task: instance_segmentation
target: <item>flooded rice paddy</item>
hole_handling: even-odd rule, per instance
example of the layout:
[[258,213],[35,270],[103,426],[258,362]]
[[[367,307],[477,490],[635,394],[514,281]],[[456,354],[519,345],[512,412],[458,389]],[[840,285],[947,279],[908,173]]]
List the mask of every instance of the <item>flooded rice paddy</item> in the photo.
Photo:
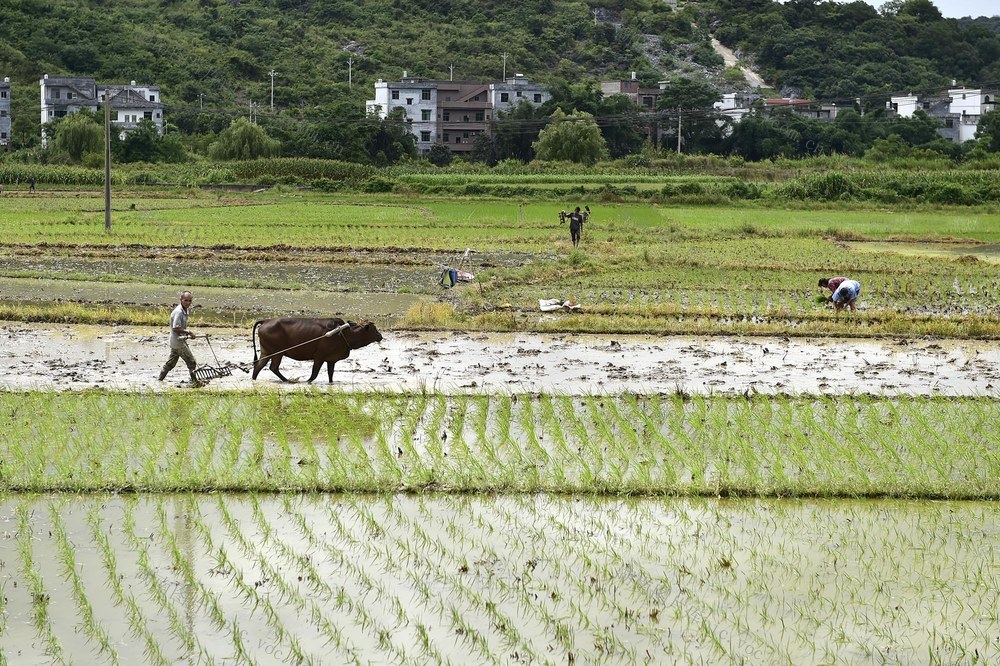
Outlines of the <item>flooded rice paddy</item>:
[[1000,658],[1000,550],[1000,514],[995,503],[573,498],[544,496],[388,495],[213,495],[130,496],[0,495],[0,661],[11,664],[88,663],[546,663],[685,664],[996,663]]
[[[855,393],[972,396],[996,396],[1000,387],[1000,346],[974,341],[806,339],[721,337],[702,338],[572,334],[413,332],[386,332],[382,342],[356,351],[336,368],[333,385],[340,389],[406,391],[431,389],[448,392],[647,393],[676,392],[727,394],[762,393],[850,394]],[[144,327],[7,323],[0,325],[2,373],[0,388],[64,390],[99,388],[122,390],[156,390],[185,381],[187,373],[179,366],[164,384],[155,379],[168,351],[165,330]],[[253,357],[249,329],[199,329],[211,340],[196,339],[189,343],[201,365],[238,364],[248,369]],[[254,383],[244,371],[211,382],[210,389],[239,389],[279,385],[277,378],[266,368]],[[282,360],[282,372],[291,379],[307,380],[312,363]],[[314,384],[326,387],[325,372]]]

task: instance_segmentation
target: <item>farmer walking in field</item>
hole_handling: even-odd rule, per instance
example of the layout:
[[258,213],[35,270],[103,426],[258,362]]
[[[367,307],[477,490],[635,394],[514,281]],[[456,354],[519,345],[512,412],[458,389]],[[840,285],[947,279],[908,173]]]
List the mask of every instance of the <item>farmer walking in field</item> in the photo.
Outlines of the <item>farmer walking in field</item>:
[[584,221],[584,217],[581,213],[580,207],[578,205],[573,212],[569,214],[571,240],[574,247],[578,247],[580,242]]
[[187,343],[187,339],[198,337],[187,328],[189,313],[193,299],[193,295],[189,290],[181,293],[179,305],[170,314],[170,336],[169,340],[170,354],[159,374],[158,379],[162,381],[177,363],[178,359],[184,359],[190,373],[192,383],[197,383],[195,376],[195,371],[197,363]]
[[851,311],[855,311],[855,306],[861,291],[861,286],[859,282],[845,277],[835,277],[831,278],[820,278],[818,284],[821,287],[826,287],[831,291],[831,295],[828,300],[833,303],[835,312],[837,312],[848,307]]

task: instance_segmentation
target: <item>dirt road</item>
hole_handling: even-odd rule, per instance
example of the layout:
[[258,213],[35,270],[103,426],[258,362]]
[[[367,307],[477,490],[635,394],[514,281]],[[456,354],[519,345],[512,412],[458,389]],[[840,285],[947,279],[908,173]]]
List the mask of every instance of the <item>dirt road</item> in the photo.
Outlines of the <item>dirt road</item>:
[[[382,343],[359,350],[337,366],[333,386],[338,389],[435,390],[454,392],[644,393],[684,391],[690,393],[741,394],[748,392],[830,394],[1000,395],[1000,344],[963,341],[844,340],[569,335],[387,332]],[[2,340],[0,389],[80,390],[93,387],[120,390],[172,390],[182,386],[188,372],[179,366],[164,383],[156,382],[157,371],[167,356],[166,334],[163,329],[14,323],[0,324]],[[220,329],[211,331],[212,346],[220,363],[249,363],[252,358],[249,330]],[[236,370],[231,377],[213,380],[207,390],[277,387],[294,389],[306,386],[303,382],[284,386],[266,369],[254,383],[247,374]],[[288,377],[306,379],[312,366],[308,363],[284,360],[281,368]],[[197,339],[190,344],[201,364],[216,364],[205,340]],[[327,387],[324,370],[315,386]]]

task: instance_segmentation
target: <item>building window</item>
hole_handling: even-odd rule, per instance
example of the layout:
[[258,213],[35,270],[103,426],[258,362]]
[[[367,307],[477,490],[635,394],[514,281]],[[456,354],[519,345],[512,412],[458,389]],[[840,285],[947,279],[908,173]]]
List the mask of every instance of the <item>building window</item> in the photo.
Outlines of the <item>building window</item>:
[[446,111],[443,112],[443,120],[446,121],[450,121],[450,112],[446,110]]
[[503,91],[500,95],[500,100],[503,104],[509,102],[509,93]]
[[144,112],[144,119],[151,120],[152,120],[153,114],[152,116],[152,111],[146,111],[148,112]]
[[73,99],[74,97],[74,93],[72,92],[67,92],[66,98],[69,99]]
[[653,100],[652,96],[644,96],[643,99],[643,104],[645,107],[652,108],[653,106]]
[[155,95],[150,95],[149,97],[149,101],[152,102],[156,102]]
[[431,119],[431,110],[427,109],[423,109],[421,112],[421,119],[424,121],[430,121]]
[[519,98],[523,97],[522,96],[522,91],[516,91],[516,96]]
[[8,113],[6,109],[2,109],[1,111],[0,109],[0,117],[7,117],[7,113]]
[[431,90],[429,89],[422,89],[421,92],[421,99],[424,100],[429,101],[431,98]]
[[484,120],[484,111],[477,111],[475,115],[475,117],[476,121],[480,121],[480,122]]
[[448,132],[444,132],[443,135],[443,142],[447,143],[450,139],[450,133]]
[[0,132],[0,138],[5,139],[7,139],[7,134],[6,132],[2,132],[1,134]]
[[0,98],[7,98],[7,91],[5,90],[1,91],[0,92]]
[[950,119],[950,118],[945,120],[945,127],[948,128],[952,128],[954,127],[954,123],[953,119]]
[[397,90],[392,90],[391,93],[391,99],[394,100],[398,100],[399,98],[399,91]]
[[420,140],[423,142],[429,142],[431,139],[431,135],[430,131],[421,131],[420,136]]
[[542,101],[542,95],[539,93],[535,93],[533,97],[535,103],[541,103]]
[[413,98],[406,98],[406,104],[408,105],[412,105],[413,103]]
[[455,138],[455,142],[456,144],[460,144],[461,142],[461,137],[457,136]]
[[52,91],[52,93],[51,97],[54,99],[59,99],[60,97],[60,90],[56,89]]

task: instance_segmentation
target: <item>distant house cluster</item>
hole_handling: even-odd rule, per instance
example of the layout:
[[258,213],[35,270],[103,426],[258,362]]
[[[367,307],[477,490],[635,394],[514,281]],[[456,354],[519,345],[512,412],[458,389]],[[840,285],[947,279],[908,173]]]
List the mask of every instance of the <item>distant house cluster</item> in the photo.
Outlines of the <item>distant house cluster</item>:
[[491,122],[499,111],[508,111],[523,102],[537,107],[552,97],[542,86],[532,83],[520,73],[501,82],[487,83],[470,81],[434,80],[408,76],[405,71],[400,82],[387,82],[380,79],[375,82],[375,98],[366,102],[366,113],[385,119],[397,109],[401,109],[421,155],[426,154],[436,142],[445,144],[455,153],[464,154],[472,151],[475,139],[479,134],[489,134]]
[[[159,134],[163,134],[163,105],[158,86],[138,85],[135,80],[127,84],[98,84],[93,78],[79,77],[52,77],[45,75],[40,81],[40,113],[42,146],[47,147],[45,124],[84,109],[95,112],[103,108],[105,99],[110,99],[113,113],[111,121],[123,134],[137,127],[142,120],[150,120],[155,126]],[[11,106],[11,85],[9,77],[5,77],[0,86],[0,149],[10,149],[12,119]]]
[[887,111],[900,117],[912,117],[917,110],[922,110],[928,115],[941,121],[943,126],[938,128],[937,133],[941,136],[954,142],[962,143],[974,138],[980,121],[981,116],[997,108],[998,90],[956,88],[948,89],[947,95],[908,95],[891,97],[886,106]]
[[118,127],[123,134],[137,127],[141,120],[150,120],[155,125],[159,134],[163,134],[163,106],[158,86],[137,85],[134,80],[127,84],[99,84],[93,78],[79,77],[50,77],[46,74],[40,81],[40,100],[43,147],[47,147],[45,124],[84,109],[95,112],[102,108],[105,100],[110,100],[112,115],[111,122]]

